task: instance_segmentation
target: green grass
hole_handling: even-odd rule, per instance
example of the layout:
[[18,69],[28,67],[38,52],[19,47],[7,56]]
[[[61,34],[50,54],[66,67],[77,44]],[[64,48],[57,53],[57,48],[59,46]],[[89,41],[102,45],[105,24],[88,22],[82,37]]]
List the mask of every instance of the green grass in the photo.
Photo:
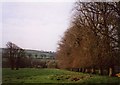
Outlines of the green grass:
[[120,78],[116,77],[100,76],[98,75],[86,74],[78,72],[66,71],[67,70],[51,69],[43,69],[27,68],[23,68],[19,70],[12,70],[8,68],[3,68],[3,75],[2,73],[3,77],[2,82],[5,83],[119,83],[120,85]]

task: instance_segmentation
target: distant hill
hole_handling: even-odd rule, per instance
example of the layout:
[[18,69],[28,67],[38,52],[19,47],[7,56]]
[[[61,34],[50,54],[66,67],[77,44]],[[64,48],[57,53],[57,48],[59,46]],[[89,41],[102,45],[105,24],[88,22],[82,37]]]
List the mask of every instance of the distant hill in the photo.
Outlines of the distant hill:
[[[32,50],[28,49],[24,49],[26,53],[26,56],[29,57],[30,56],[32,58],[54,58],[55,56],[55,52],[48,51],[50,52],[44,51]],[[2,49],[3,49],[5,48],[0,48],[0,57],[2,54]]]
[[50,52],[44,51],[32,50],[25,50],[28,57],[30,54],[31,54],[33,58],[35,58],[37,54],[37,58],[41,58],[46,57],[46,58],[55,57],[55,52]]

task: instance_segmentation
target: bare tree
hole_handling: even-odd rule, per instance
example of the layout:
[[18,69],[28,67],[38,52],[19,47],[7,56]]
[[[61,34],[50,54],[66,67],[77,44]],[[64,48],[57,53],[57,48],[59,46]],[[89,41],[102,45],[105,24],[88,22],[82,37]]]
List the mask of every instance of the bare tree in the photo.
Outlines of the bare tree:
[[18,70],[20,66],[20,61],[21,57],[25,56],[25,54],[24,50],[19,47],[13,43],[11,42],[9,42],[5,45],[7,46],[6,51],[6,55],[7,53],[8,57],[11,67],[11,68],[13,71],[16,66],[16,70]]

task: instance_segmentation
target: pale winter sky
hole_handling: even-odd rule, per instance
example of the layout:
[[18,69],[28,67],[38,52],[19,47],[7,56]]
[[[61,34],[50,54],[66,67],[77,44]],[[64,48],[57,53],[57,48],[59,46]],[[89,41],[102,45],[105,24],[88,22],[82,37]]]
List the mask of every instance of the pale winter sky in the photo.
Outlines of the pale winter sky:
[[[0,39],[2,37],[2,44],[0,46],[5,47],[6,43],[9,41],[13,42],[14,43],[20,47],[30,49],[40,50],[49,51],[55,51],[57,47],[57,44],[60,39],[63,35],[63,34],[68,27],[69,25],[71,15],[74,2],[66,2],[62,1],[58,2],[52,2],[48,1],[50,2],[5,2],[3,3],[2,1],[2,7],[0,3],[0,8],[2,8],[2,15],[2,21],[0,21],[0,25],[2,25],[2,29],[0,27],[0,29],[2,32],[2,36],[0,35]],[[1,32],[0,33],[1,34]]]

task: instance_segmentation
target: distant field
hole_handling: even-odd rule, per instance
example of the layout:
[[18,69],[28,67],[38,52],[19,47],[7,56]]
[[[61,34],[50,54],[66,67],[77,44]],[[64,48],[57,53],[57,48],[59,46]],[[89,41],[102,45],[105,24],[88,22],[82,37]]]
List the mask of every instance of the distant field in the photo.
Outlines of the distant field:
[[75,72],[63,70],[55,69],[43,69],[27,68],[23,68],[19,70],[11,70],[8,68],[4,68],[3,71],[3,83],[119,83],[120,85],[120,78],[116,77],[101,76],[97,75],[85,74],[79,72]]

